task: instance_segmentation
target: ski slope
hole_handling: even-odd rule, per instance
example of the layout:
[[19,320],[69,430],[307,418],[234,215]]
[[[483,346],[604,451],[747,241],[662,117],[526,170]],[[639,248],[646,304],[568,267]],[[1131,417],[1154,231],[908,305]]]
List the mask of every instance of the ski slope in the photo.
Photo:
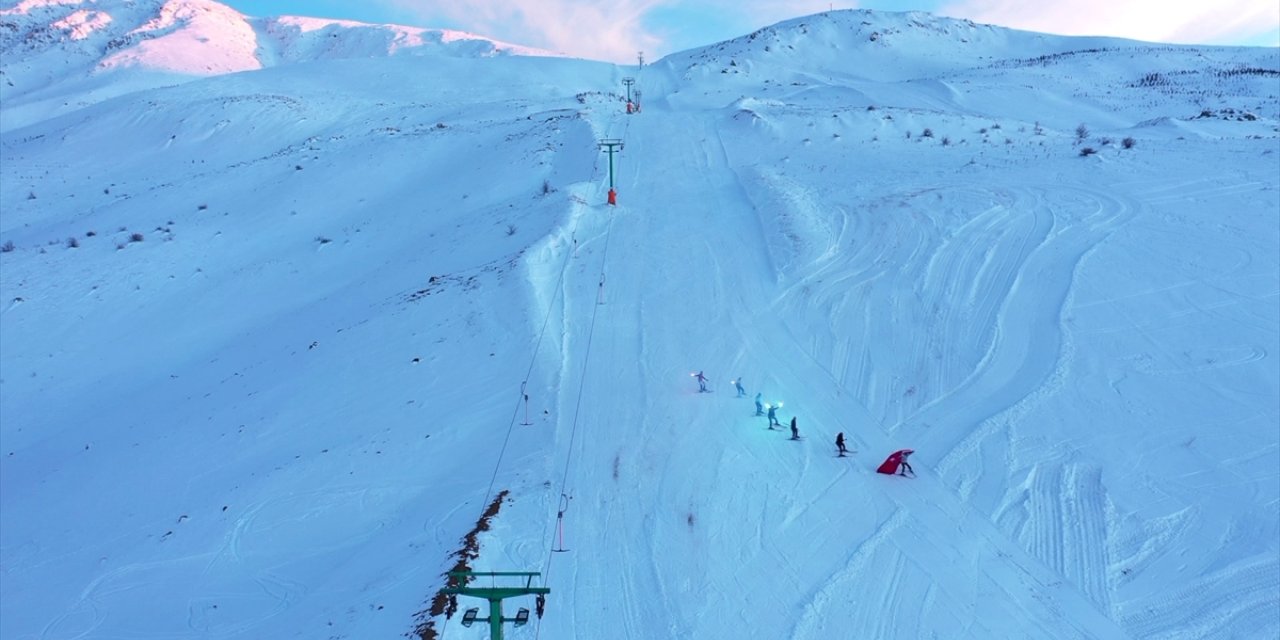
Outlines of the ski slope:
[[[0,132],[0,280],[0,636],[7,638],[293,638],[486,637],[483,629],[424,614],[467,535],[498,493],[507,491],[469,566],[478,571],[538,571],[550,592],[545,615],[507,638],[1270,638],[1280,634],[1280,326],[1280,58],[1275,50],[1179,47],[1022,33],[918,14],[839,11],[799,19],[639,68],[556,58],[431,55],[311,61],[148,88],[41,117],[20,101],[21,123]],[[756,392],[798,421],[799,442],[753,415]],[[874,473],[886,454],[912,447],[915,480]],[[609,163],[596,141],[624,140],[613,166],[619,205],[605,205]],[[620,94],[629,75],[644,94],[641,113],[627,116]],[[835,433],[843,431],[853,454],[835,457]],[[692,371],[711,378],[711,393],[698,394]]]

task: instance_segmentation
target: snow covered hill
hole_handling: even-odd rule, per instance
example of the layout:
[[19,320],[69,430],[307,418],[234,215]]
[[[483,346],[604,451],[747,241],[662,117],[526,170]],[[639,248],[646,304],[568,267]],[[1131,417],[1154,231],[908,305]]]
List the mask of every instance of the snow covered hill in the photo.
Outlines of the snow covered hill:
[[[556,57],[496,55],[483,40],[392,52],[403,28],[245,18],[213,2],[23,2],[5,7],[1,29],[48,39],[5,38],[0,164],[0,638],[481,638],[486,632],[432,613],[447,569],[542,572],[547,612],[507,638],[1272,638],[1280,631],[1280,51],[1035,35],[919,14],[839,11],[796,19],[638,68]],[[756,393],[798,423],[798,442],[753,414]],[[874,472],[887,453],[913,447],[914,480]],[[610,160],[596,145],[608,137],[625,142],[613,163],[619,205],[606,206]],[[202,36],[220,67],[183,67]],[[641,111],[625,114],[625,76],[637,78]],[[150,36],[108,52],[104,43],[145,26]],[[711,377],[711,393],[697,393],[691,371]],[[838,431],[854,453],[835,457]]]
[[[404,55],[466,57],[505,55],[555,56],[559,55],[456,31],[287,16],[252,19],[215,0],[11,0],[0,5],[0,96],[7,105],[0,131],[31,123],[34,119],[81,108],[91,103],[138,89],[170,85],[197,78],[312,61]],[[122,68],[134,71],[128,74],[111,73]]]

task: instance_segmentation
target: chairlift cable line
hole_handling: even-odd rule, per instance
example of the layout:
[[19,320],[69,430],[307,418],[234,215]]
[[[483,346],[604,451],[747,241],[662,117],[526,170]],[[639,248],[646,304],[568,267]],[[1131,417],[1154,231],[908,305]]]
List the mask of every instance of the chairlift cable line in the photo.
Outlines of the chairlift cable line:
[[[484,499],[480,504],[481,519],[486,510],[505,457],[505,452],[508,445],[525,398],[527,385],[537,361],[537,357],[549,326],[549,321],[563,290],[563,283],[568,266],[575,254],[573,247],[567,246],[552,298],[548,303],[547,311],[530,359],[530,363],[523,379],[512,416],[509,420],[508,428],[498,455]],[[592,170],[592,182],[599,179],[599,164],[598,159]],[[612,217],[606,235],[605,255],[607,255],[608,243],[607,239],[612,227]],[[571,230],[571,237],[576,237],[577,222]],[[444,630],[448,625],[443,625],[439,635],[443,639]]]
[[[575,441],[578,424],[590,360],[591,350],[600,304],[593,305],[593,311],[587,334],[587,340],[583,358],[582,373],[575,403],[574,416],[571,425],[569,441],[566,447],[566,454],[560,489],[562,497],[567,495],[567,483],[574,456],[573,446]],[[610,212],[609,224],[606,230],[604,247],[602,251],[600,271],[600,282],[603,282],[606,269],[613,228],[616,217]],[[553,530],[547,553],[546,567],[541,576],[544,585],[549,583],[556,544],[556,534]],[[542,617],[536,622],[535,638],[540,638]],[[623,127],[624,135],[629,132],[630,119],[627,119]],[[564,513],[560,511],[557,518]]]

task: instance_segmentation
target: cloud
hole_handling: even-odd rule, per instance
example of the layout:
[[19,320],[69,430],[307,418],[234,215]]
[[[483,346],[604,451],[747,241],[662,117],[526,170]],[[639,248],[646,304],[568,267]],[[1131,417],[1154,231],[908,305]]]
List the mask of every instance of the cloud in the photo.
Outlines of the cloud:
[[[675,50],[704,45],[743,35],[754,29],[782,20],[826,10],[831,6],[830,0],[467,0],[379,0],[384,4],[418,17],[425,26],[448,24],[458,29],[512,43],[541,48],[586,58],[623,62],[635,61],[637,51],[645,51],[650,60]],[[695,20],[673,21],[670,16],[699,16]]]
[[1032,31],[1069,35],[1095,35],[1114,36],[1158,42],[1195,43],[1237,43],[1275,30],[1280,24],[1280,3],[1267,0],[1214,0],[1210,2],[1186,0],[1060,0],[1044,2],[1028,2],[1024,0],[958,0],[938,9],[940,14]]

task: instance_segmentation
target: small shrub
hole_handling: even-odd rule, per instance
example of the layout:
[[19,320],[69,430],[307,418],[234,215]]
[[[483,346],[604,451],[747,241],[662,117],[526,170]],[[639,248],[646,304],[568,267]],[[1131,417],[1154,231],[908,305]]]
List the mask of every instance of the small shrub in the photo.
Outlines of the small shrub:
[[1136,144],[1136,140],[1131,137],[1127,137],[1122,140],[1121,144],[1123,149],[1129,149],[1133,148]]
[[1095,149],[1091,147],[1084,147],[1080,150],[1079,154],[1081,157],[1085,157],[1093,155],[1097,153]]
[[131,234],[130,238],[130,242],[141,242],[145,239],[142,233],[134,232],[136,233]]
[[1113,138],[1107,137],[1103,137],[1099,139],[1099,144],[1103,146],[1111,146],[1114,142]]
[[207,204],[201,204],[199,205],[198,205],[197,209],[201,211],[209,209]]
[[303,169],[302,165],[295,165],[295,171],[299,171],[303,170]]
[[13,252],[16,248],[13,242],[11,240],[5,242],[0,248],[0,252],[6,253]]
[[1010,138],[1005,138],[1005,144],[1007,145],[1011,145],[1013,144],[1013,140]]
[[37,199],[37,197],[35,193],[30,191],[27,197],[28,200],[32,200]]
[[948,136],[944,136],[941,140],[941,144],[944,146],[950,146],[951,144],[951,140]]
[[1037,121],[1034,123],[1033,134],[1039,136],[1044,135],[1044,131],[1040,123]]
[[544,196],[554,192],[555,190],[551,185],[549,181],[544,179],[541,192]]
[[1089,130],[1086,125],[1082,123],[1075,128],[1075,133],[1078,140],[1082,141],[1088,138],[1089,134]]
[[934,137],[934,133],[932,132],[931,128],[926,128],[921,132],[921,137],[928,138]]
[[512,224],[508,224],[506,230],[506,236],[514,236],[517,231],[517,227]]
[[95,231],[91,230],[85,233],[86,237],[94,237],[97,235]]
[[73,237],[68,238],[67,243],[66,242],[68,248],[77,248],[80,246],[77,238],[73,236]]
[[990,129],[995,130],[999,130],[1002,128],[1000,124],[999,123],[995,123],[990,126]]
[[315,241],[322,245],[332,242],[332,240],[326,237],[322,236],[316,236]]
[[984,128],[986,127],[982,128],[978,131],[980,134],[984,134],[984,135],[988,133],[988,128]]

